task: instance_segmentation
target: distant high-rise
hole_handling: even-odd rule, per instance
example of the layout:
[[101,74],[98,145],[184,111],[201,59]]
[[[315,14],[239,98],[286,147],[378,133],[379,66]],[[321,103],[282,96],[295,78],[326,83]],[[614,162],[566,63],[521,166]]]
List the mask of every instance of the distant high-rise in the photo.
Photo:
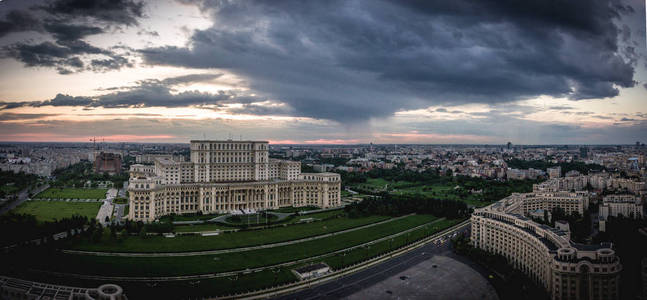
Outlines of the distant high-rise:
[[588,147],[580,147],[580,157],[583,158],[588,158],[588,151],[589,151]]
[[512,144],[513,143],[509,142],[507,144],[507,149],[510,150],[512,146]]
[[122,164],[121,155],[114,153],[110,153],[100,152],[96,157],[94,163],[95,173],[106,173],[113,174],[120,173]]

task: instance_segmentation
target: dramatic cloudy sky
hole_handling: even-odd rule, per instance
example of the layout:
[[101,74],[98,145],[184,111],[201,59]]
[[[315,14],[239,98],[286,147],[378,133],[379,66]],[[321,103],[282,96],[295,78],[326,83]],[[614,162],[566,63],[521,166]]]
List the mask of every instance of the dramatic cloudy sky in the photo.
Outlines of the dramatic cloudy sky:
[[643,0],[560,0],[344,1],[78,0],[4,0],[0,2],[0,141],[88,141],[91,136],[104,137],[106,141],[183,142],[196,138],[221,138],[267,139],[276,143],[446,143],[586,144],[647,142],[647,53],[645,35],[645,5]]

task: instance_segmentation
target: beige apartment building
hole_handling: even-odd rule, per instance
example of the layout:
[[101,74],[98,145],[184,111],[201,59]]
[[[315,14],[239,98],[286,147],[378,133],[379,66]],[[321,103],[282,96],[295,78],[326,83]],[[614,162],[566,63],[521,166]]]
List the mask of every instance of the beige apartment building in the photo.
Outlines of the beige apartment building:
[[267,141],[230,141],[195,140],[190,143],[190,162],[175,160],[169,157],[156,157],[154,165],[132,165],[130,169],[129,190],[130,209],[128,218],[132,220],[152,221],[161,216],[174,213],[179,214],[200,212],[205,213],[221,213],[271,209],[287,206],[318,206],[324,208],[341,206],[340,188],[341,184],[339,173],[301,173],[300,162],[269,159],[269,146]]
[[523,197],[510,196],[484,208],[476,209],[471,218],[471,242],[473,246],[495,254],[503,255],[513,267],[523,272],[536,282],[545,288],[554,300],[575,299],[601,300],[606,299],[619,299],[619,278],[622,266],[610,244],[590,245],[582,245],[571,241],[569,232],[534,222],[523,215],[524,206]]
[[603,198],[603,203],[600,205],[599,214],[605,221],[610,216],[616,217],[621,216],[638,219],[643,218],[643,205],[640,197],[629,194],[614,194],[612,195],[608,195]]
[[553,208],[561,208],[566,214],[570,214],[576,212],[582,215],[589,205],[589,198],[588,193],[583,191],[571,192],[562,191],[560,192],[544,192],[522,193],[515,193],[511,196],[518,198],[521,204],[521,212],[525,215],[537,210],[546,210],[550,212]]

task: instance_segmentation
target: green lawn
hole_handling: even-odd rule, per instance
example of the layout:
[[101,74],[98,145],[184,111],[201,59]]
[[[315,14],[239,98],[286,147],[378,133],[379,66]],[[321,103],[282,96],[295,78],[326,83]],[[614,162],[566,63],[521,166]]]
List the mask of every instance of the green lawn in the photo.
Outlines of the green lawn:
[[205,224],[183,225],[177,225],[174,227],[174,231],[177,232],[181,233],[186,232],[202,232],[209,231],[224,230],[228,230],[237,229],[234,227],[222,225],[215,223],[207,223]]
[[306,211],[319,209],[319,207],[314,206],[294,207],[288,206],[290,207],[280,207],[282,208],[272,210],[272,211],[277,212],[286,213],[290,213],[302,211]]
[[19,190],[15,185],[2,185],[1,187],[0,185],[0,190],[6,193],[7,194],[13,193]]
[[86,216],[90,219],[95,218],[102,203],[96,202],[75,202],[53,201],[44,201],[32,200],[25,202],[13,210],[13,212],[23,214],[31,214],[36,216],[37,220],[42,222],[47,221],[51,221],[55,219],[59,219],[76,215]]
[[[362,218],[339,218],[318,222],[291,225],[259,230],[224,233],[220,235],[204,237],[199,235],[176,236],[175,238],[168,238],[160,236],[152,236],[145,239],[135,236],[130,236],[121,241],[105,239],[98,243],[85,240],[70,245],[70,249],[94,251],[129,252],[173,252],[196,251],[234,248],[286,241],[338,231],[386,220],[390,217],[383,216],[371,216]],[[188,232],[203,229],[211,224],[205,225],[183,226],[176,228],[185,228]],[[209,230],[223,229],[228,227],[214,228],[210,226]]]
[[5,263],[24,268],[33,268],[47,270],[64,270],[71,273],[111,275],[120,276],[164,276],[198,274],[241,270],[291,261],[328,253],[355,245],[367,242],[436,220],[436,217],[428,215],[414,215],[395,221],[356,231],[336,235],[331,237],[278,247],[217,255],[210,255],[183,257],[162,257],[158,258],[138,257],[105,257],[55,253],[48,255],[30,255],[26,261],[21,261],[5,256]]
[[160,221],[162,222],[166,222],[171,221],[171,219],[174,221],[190,221],[209,220],[215,218],[223,214],[206,214],[202,215],[192,214],[187,214],[185,215],[173,215],[171,218],[171,215],[167,215],[160,217]]
[[238,225],[248,225],[252,226],[257,225],[263,225],[278,220],[278,216],[269,214],[270,215],[264,216],[260,214],[231,216],[226,218],[226,222],[231,224]]
[[105,199],[106,195],[107,189],[93,189],[71,188],[59,188],[51,187],[35,196],[35,198],[66,199]]
[[348,251],[343,256],[343,253],[327,257],[322,260],[334,269],[336,269],[357,263],[398,248],[452,226],[462,221],[458,219],[452,220],[441,220],[428,227],[424,227],[413,231],[406,235],[401,235],[393,238],[393,241],[388,240],[379,242],[366,247],[358,248]]
[[[209,279],[185,281],[157,282],[154,289],[147,283],[126,281],[128,282],[110,282],[118,284],[128,291],[131,298],[197,298],[227,295],[236,292],[250,291],[295,281],[296,279],[290,270],[296,268],[297,265],[278,269],[276,273],[269,270],[248,274],[241,273],[237,276]],[[356,263],[389,250],[394,249],[460,222],[462,220],[440,220],[430,225],[414,231],[409,235],[402,235],[393,239],[393,242],[385,241],[374,244],[367,248],[360,248],[347,252],[347,256],[336,255],[311,261],[315,263],[323,260],[335,269],[345,265]],[[76,286],[92,286],[100,284],[84,280],[68,278],[48,278],[55,283]],[[84,256],[82,262],[78,262],[73,259],[77,256],[71,256],[69,263],[76,267],[69,272],[79,270],[76,266],[89,262],[96,266],[97,261]],[[57,257],[45,257],[35,254],[24,257],[37,257],[44,267],[52,269],[57,267],[46,264],[47,260],[61,259]],[[22,271],[26,268],[22,261],[13,259],[6,265],[8,269],[15,268]],[[159,262],[147,260],[136,263],[132,268],[138,268],[144,266],[151,268]],[[206,256],[201,261],[220,261],[227,258],[223,257]],[[114,272],[110,263],[111,257],[100,263],[109,267],[110,272]],[[119,265],[129,271],[122,261],[118,261]],[[88,273],[98,273],[90,268],[87,269]],[[127,276],[131,272],[116,275]],[[0,253],[0,259],[7,259]],[[248,254],[249,259],[254,257]],[[38,267],[38,263],[32,266]],[[210,272],[210,268],[205,268]]]
[[128,200],[127,198],[123,198],[119,197],[121,198],[117,198],[113,200],[113,203],[118,204],[128,204]]
[[[235,227],[228,226],[215,223],[210,223],[206,224],[181,225],[177,225],[173,228],[175,232],[196,232],[211,231],[222,230],[235,229]],[[310,218],[318,220],[331,218],[342,214],[345,212],[342,210],[332,210],[323,212],[304,215],[296,216],[287,219],[280,222],[279,223],[291,224],[298,223],[302,220],[310,219]]]

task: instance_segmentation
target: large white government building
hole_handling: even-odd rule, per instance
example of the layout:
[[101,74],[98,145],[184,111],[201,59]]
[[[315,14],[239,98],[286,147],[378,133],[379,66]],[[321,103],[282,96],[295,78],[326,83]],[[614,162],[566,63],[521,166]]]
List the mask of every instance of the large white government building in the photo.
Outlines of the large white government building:
[[[537,206],[566,206],[572,211],[580,211],[588,199],[575,193],[571,195],[566,194],[553,196],[529,194],[514,194],[489,206],[475,210],[471,218],[471,242],[473,246],[495,254],[503,255],[513,267],[523,272],[546,289],[553,299],[619,299],[619,278],[622,266],[610,244],[590,245],[581,245],[570,240],[570,232],[534,222],[524,215]],[[582,203],[578,205],[573,204],[574,199],[579,199]]]
[[222,213],[271,209],[287,206],[318,206],[324,208],[341,206],[340,190],[341,184],[339,173],[301,173],[301,166],[300,162],[269,159],[269,146],[267,141],[238,141],[192,140],[190,144],[190,161],[187,162],[178,157],[164,156],[153,158],[154,165],[135,164],[131,166],[129,183],[128,187],[130,208],[128,218],[132,220],[151,221],[163,215],[191,213]]

